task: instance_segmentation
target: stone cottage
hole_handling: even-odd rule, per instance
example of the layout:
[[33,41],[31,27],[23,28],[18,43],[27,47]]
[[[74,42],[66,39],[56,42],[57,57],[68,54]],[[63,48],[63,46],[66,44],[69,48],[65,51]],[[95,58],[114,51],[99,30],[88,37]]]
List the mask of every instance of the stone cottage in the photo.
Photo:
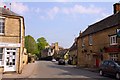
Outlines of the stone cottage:
[[10,71],[20,73],[22,72],[23,62],[22,57],[24,50],[24,43],[25,31],[24,18],[21,16],[11,11],[5,7],[4,8],[0,7],[0,69],[3,69],[3,72],[12,72]]

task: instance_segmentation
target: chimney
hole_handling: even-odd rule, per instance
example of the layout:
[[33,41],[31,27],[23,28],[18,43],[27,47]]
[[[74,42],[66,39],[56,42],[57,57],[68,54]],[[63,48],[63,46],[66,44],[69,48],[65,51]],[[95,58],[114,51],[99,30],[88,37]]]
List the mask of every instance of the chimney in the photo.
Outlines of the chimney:
[[120,10],[120,2],[118,3],[116,3],[113,5],[114,9],[114,14],[118,13]]
[[83,35],[82,34],[82,32],[80,30],[79,36]]
[[3,7],[6,8],[6,6]]

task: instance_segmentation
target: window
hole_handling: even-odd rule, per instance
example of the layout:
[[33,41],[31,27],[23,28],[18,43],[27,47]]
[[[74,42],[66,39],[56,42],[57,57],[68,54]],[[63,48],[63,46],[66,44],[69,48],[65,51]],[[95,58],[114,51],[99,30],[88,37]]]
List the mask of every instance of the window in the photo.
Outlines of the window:
[[7,50],[16,50],[16,48],[7,48]]
[[3,52],[3,48],[0,48],[0,61],[2,61]]
[[5,21],[5,19],[4,18],[0,18],[0,34],[4,34]]
[[92,35],[89,35],[89,45],[92,45],[93,44]]
[[118,61],[118,54],[111,54],[110,57],[111,60]]
[[82,38],[82,45],[83,49],[85,45],[85,40],[86,39]]
[[120,37],[120,29],[117,29],[117,37]]
[[109,67],[110,66],[112,67],[116,65],[114,63],[110,61],[109,63]]
[[113,35],[115,36],[110,36],[110,45],[116,45],[117,43],[117,35]]
[[102,64],[106,66],[107,64],[108,66],[108,61],[104,61]]

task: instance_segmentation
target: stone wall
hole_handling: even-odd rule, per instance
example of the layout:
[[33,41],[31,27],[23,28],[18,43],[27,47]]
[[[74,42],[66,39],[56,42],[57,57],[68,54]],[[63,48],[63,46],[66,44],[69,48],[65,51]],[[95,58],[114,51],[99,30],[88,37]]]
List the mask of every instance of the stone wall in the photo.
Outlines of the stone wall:
[[[85,65],[93,67],[95,64],[95,60],[98,58],[100,62],[101,60],[99,56],[100,53],[104,54],[103,55],[103,60],[109,59],[109,54],[104,52],[104,47],[109,47],[110,45],[110,39],[109,35],[117,34],[116,33],[116,29],[119,27],[117,26],[114,27],[100,31],[93,34],[92,35],[93,44],[91,45],[89,45],[89,35],[88,35],[84,37],[83,36],[85,44],[84,48],[82,48],[82,39],[81,37],[78,38],[77,43],[78,47],[77,45],[78,51],[78,66],[87,66]],[[118,41],[119,43],[119,38]]]

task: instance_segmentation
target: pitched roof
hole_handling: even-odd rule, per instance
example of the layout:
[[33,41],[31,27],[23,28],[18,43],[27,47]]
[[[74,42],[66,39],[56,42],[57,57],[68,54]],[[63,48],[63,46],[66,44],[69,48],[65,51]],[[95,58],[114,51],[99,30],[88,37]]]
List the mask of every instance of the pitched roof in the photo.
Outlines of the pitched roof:
[[59,54],[64,55],[65,55],[68,50],[69,49],[62,49],[64,50],[60,50],[59,53]]
[[4,15],[13,16],[21,16],[11,11],[4,8],[0,7],[0,15]]
[[94,33],[95,33],[102,30],[113,27],[116,25],[120,24],[120,12],[117,13],[112,15],[96,23],[91,25],[82,33],[81,37]]
[[75,42],[74,42],[72,46],[71,46],[69,51],[72,51],[77,50],[77,46]]

